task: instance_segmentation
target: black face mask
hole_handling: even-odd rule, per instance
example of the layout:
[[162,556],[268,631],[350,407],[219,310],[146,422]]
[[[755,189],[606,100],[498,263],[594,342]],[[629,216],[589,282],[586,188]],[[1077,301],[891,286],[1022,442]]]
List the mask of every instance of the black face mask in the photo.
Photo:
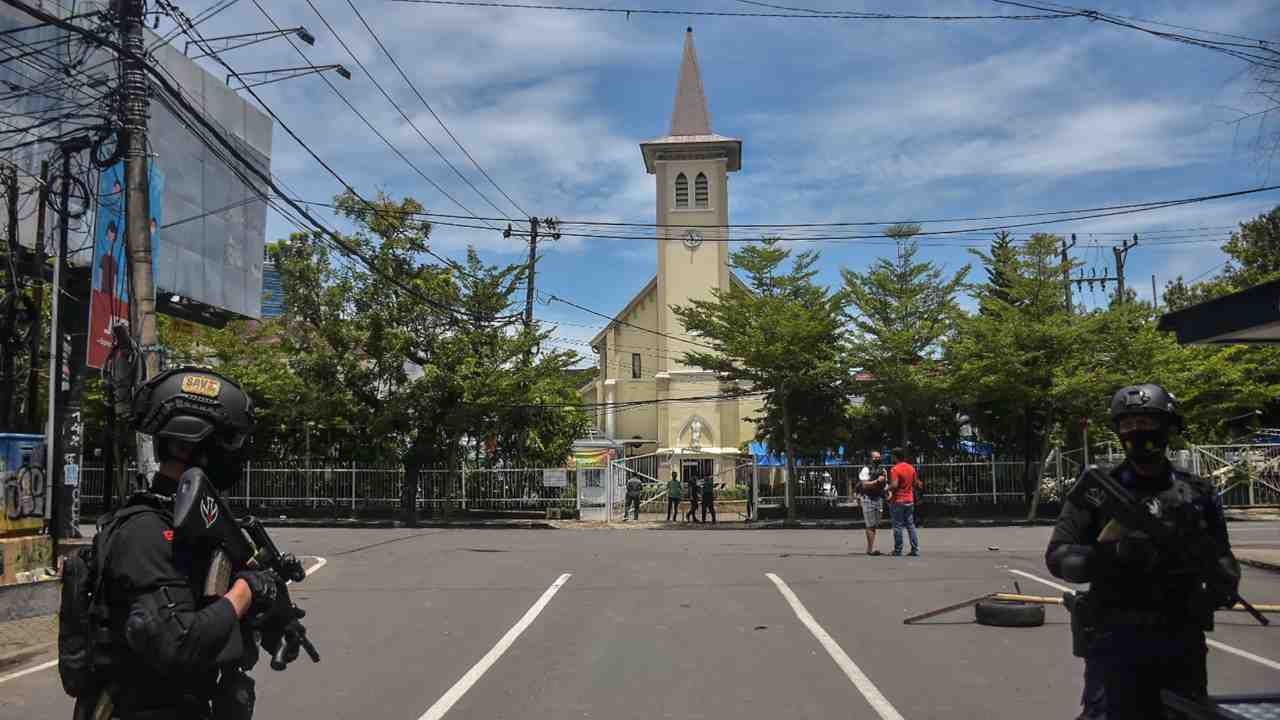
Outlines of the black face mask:
[[1138,430],[1122,433],[1120,437],[1127,456],[1132,461],[1139,464],[1152,464],[1163,460],[1169,443],[1169,432],[1167,428],[1153,430]]

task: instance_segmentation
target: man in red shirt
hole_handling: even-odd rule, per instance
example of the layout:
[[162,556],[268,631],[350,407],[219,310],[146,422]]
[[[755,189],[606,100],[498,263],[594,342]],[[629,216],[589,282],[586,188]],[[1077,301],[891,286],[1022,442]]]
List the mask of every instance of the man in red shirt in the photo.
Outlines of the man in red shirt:
[[901,557],[903,548],[903,527],[907,529],[911,545],[910,556],[919,556],[918,538],[914,520],[915,493],[920,484],[917,472],[907,458],[907,449],[899,447],[893,450],[893,456],[897,461],[890,471],[888,488],[890,495],[890,512],[894,538],[894,548],[893,555]]

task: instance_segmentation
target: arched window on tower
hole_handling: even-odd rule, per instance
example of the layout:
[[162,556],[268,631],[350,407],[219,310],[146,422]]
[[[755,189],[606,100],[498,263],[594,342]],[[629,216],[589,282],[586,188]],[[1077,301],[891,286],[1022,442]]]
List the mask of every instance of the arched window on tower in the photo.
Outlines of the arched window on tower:
[[675,180],[675,207],[679,209],[685,209],[689,207],[689,193],[688,180],[684,173],[679,173]]
[[696,177],[695,182],[695,208],[705,209],[709,207],[709,197],[708,180],[705,174],[700,172]]

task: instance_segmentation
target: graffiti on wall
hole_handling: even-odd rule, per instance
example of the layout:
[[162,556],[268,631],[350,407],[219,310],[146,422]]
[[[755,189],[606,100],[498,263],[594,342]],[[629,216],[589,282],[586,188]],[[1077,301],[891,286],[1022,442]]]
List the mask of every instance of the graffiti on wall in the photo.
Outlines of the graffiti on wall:
[[24,466],[13,472],[7,472],[0,475],[0,481],[3,485],[3,500],[6,517],[11,520],[17,520],[25,518],[43,518],[45,513],[45,505],[48,495],[48,485],[44,471],[39,468]]

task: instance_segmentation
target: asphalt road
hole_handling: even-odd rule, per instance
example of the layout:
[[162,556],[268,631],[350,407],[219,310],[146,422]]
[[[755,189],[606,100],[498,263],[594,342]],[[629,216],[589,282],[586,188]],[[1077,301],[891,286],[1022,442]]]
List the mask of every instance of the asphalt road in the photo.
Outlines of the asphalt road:
[[[282,548],[327,560],[294,594],[324,660],[317,666],[302,659],[283,674],[258,668],[258,717],[284,720],[324,718],[484,718],[665,718],[759,720],[782,718],[1074,718],[1081,685],[1081,661],[1071,657],[1066,613],[1053,607],[1043,628],[1003,629],[977,626],[969,609],[909,627],[900,622],[909,615],[999,589],[1054,596],[1058,591],[1012,570],[1048,579],[1041,562],[1048,528],[922,530],[922,558],[865,557],[861,531],[474,530],[276,530]],[[1212,692],[1254,692],[1280,687],[1280,629],[1257,627],[1244,615],[1221,613],[1213,639],[1251,657],[1216,648],[1209,653]],[[0,718],[66,718],[72,708],[51,668],[0,683]],[[1280,602],[1280,575],[1247,568],[1243,592],[1256,602]],[[1233,542],[1244,545],[1276,545],[1280,523],[1233,524]],[[768,573],[774,573],[836,650],[823,645]],[[891,547],[884,530],[880,548]]]

